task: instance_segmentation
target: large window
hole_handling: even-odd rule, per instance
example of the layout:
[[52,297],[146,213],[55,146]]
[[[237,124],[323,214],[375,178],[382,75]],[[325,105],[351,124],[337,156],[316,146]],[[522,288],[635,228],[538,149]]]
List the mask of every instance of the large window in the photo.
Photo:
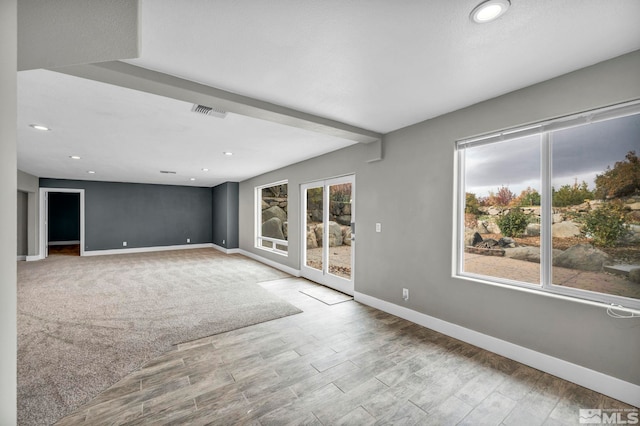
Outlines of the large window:
[[596,111],[478,138],[457,142],[458,182],[458,238],[456,275],[496,283],[526,287],[590,300],[640,309],[640,103],[635,103]]
[[286,255],[288,251],[288,183],[284,181],[256,188],[256,247],[267,250]]

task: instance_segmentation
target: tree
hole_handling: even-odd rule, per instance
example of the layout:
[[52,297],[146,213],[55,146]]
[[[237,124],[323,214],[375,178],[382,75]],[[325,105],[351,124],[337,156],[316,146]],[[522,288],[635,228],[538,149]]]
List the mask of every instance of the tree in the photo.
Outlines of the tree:
[[514,205],[523,207],[530,206],[539,206],[541,203],[541,197],[537,190],[530,187],[524,189],[518,197],[513,200]]
[[556,192],[555,188],[552,188],[552,199],[554,207],[563,207],[581,204],[586,200],[594,198],[594,193],[588,189],[588,185],[584,180],[579,186],[577,182],[572,185],[567,184],[560,187]]
[[607,169],[602,175],[597,175],[595,180],[596,188],[595,192],[597,197],[602,199],[617,198],[631,195],[640,191],[640,161],[635,151],[631,151],[626,154],[624,161],[616,162],[613,168],[607,167]]
[[486,202],[489,205],[504,206],[508,206],[512,201],[515,197],[515,194],[509,190],[508,186],[501,186],[496,194],[490,190],[489,196]]
[[466,194],[465,207],[465,213],[468,213],[476,215],[480,213],[479,206],[479,201],[477,198],[476,194],[467,192]]

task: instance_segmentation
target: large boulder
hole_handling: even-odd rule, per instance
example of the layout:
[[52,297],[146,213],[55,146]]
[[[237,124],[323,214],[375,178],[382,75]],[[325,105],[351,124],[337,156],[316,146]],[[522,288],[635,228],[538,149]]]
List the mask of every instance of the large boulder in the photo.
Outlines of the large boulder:
[[343,227],[342,228],[343,240],[343,244],[349,246],[351,246],[352,240],[351,242],[352,234],[351,227],[349,226],[345,226]]
[[488,220],[482,220],[478,221],[477,231],[481,234],[500,234],[501,232],[500,228],[498,226],[495,222]]
[[633,224],[628,226],[628,231],[621,239],[622,242],[627,244],[632,243],[630,244],[640,243],[640,225],[637,225]]
[[262,222],[264,223],[273,218],[278,218],[282,222],[287,222],[287,213],[280,207],[276,205],[262,211]]
[[[531,262],[540,263],[540,248],[533,246],[523,246],[521,247],[509,248],[505,248],[505,252],[504,256],[513,259],[527,261]],[[563,250],[553,249],[553,253],[552,256],[554,260],[563,253]]]
[[608,254],[596,248],[589,244],[579,244],[573,246],[566,250],[560,255],[554,258],[554,266],[590,271],[598,271],[602,270],[603,266],[611,264],[612,259]]
[[640,202],[637,202],[633,203],[626,206],[633,211],[640,211]]
[[565,221],[561,222],[552,224],[552,236],[555,237],[562,238],[575,237],[581,235],[580,227],[573,222],[569,221]]
[[316,229],[307,227],[307,249],[311,249],[318,248],[318,243],[316,237],[315,230]]
[[[332,247],[339,246],[343,245],[342,229],[341,229],[340,225],[333,221],[329,221],[329,246]],[[319,246],[323,245],[324,224],[320,224],[315,228],[316,238]]]
[[527,261],[531,262],[540,263],[540,248],[532,246],[524,246],[526,247],[505,248],[505,252],[504,256],[513,259]]
[[636,283],[640,283],[640,268],[633,268],[635,269],[631,269],[629,273],[629,280]]
[[336,222],[337,222],[342,225],[350,225],[351,223],[351,216],[350,214],[348,215],[341,215],[336,217]]
[[536,223],[531,223],[529,224],[528,224],[525,231],[525,235],[530,236],[540,236],[541,229],[541,225]]
[[465,228],[465,241],[464,245],[467,246],[475,246],[475,245],[483,240],[482,236],[477,232],[476,233],[475,229]]
[[262,225],[262,236],[265,237],[279,239],[283,240],[285,239],[282,227],[282,222],[278,217],[273,217],[265,221]]

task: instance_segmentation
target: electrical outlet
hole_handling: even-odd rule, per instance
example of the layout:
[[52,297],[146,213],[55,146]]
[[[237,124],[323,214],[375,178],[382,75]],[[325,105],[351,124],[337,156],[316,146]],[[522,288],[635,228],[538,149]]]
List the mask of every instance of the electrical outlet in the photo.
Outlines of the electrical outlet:
[[125,241],[124,240],[122,244],[124,248],[125,247],[127,246],[127,242]]
[[405,301],[408,301],[409,297],[409,290],[407,288],[403,288],[402,292],[402,296]]
[[187,238],[186,242],[189,243],[190,243],[190,238]]
[[375,228],[377,233],[380,233],[381,231],[381,223],[376,223]]

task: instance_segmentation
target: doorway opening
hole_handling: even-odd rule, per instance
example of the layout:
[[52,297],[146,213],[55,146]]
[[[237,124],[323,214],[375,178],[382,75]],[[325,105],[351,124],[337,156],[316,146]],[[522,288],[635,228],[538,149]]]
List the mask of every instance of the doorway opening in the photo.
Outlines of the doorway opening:
[[40,226],[40,252],[43,258],[53,255],[60,255],[83,256],[85,247],[84,238],[84,189],[40,188],[41,203]]
[[312,182],[301,186],[302,211],[303,215],[302,226],[302,259],[301,272],[303,277],[353,296],[354,292],[355,205],[355,177],[352,175],[343,177]]

